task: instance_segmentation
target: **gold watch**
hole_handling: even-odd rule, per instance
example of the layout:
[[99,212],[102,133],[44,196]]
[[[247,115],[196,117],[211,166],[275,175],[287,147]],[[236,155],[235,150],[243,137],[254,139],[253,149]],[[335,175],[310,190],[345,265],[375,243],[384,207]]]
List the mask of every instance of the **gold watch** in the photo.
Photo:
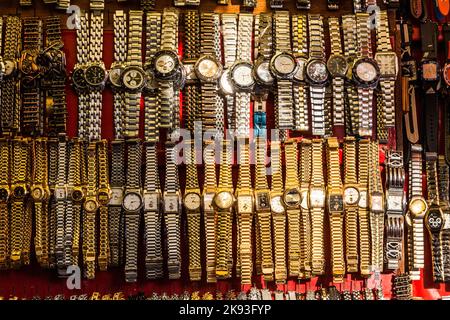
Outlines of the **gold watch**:
[[369,233],[370,231],[368,206],[369,208],[368,197],[369,156],[370,150],[370,140],[364,139],[359,141],[358,157],[359,171],[358,173],[359,187],[358,216],[359,226],[359,246],[360,268],[360,275],[367,278],[370,274],[370,263],[371,259],[370,252],[370,237]]
[[111,191],[109,181],[109,169],[108,148],[108,144],[107,140],[102,140],[97,143],[98,161],[98,187],[97,198],[99,205],[99,243],[98,266],[101,271],[106,271],[109,258],[109,248],[108,225],[108,206],[111,196]]
[[0,269],[7,269],[9,265],[9,223],[10,225],[8,208],[11,192],[10,184],[11,174],[11,141],[7,138],[0,138],[0,160],[1,164],[0,169]]
[[309,201],[309,192],[312,170],[312,142],[308,139],[302,139],[301,144],[301,151],[300,153],[301,161],[299,161],[300,169],[300,182],[301,202],[300,206],[301,210],[300,229],[300,245],[303,249],[300,253],[300,268],[299,277],[302,279],[307,279],[311,278],[311,260],[312,254],[311,219]]

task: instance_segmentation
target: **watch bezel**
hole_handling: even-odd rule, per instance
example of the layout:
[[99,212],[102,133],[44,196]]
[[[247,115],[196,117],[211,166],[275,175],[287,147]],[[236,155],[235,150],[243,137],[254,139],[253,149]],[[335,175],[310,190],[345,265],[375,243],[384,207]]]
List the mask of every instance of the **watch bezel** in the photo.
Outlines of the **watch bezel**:
[[[31,195],[34,201],[42,201],[46,199],[47,197],[47,193],[45,189],[41,186],[33,186],[31,190]],[[35,193],[38,189],[40,193],[39,196],[35,195]]]
[[[85,90],[88,88],[88,84],[85,77],[85,72],[86,66],[84,65],[76,65],[72,72],[71,77],[72,83],[76,91],[77,90]],[[85,83],[81,84],[78,82],[78,76],[82,77],[82,78],[84,82]]]
[[10,194],[10,189],[6,187],[2,186],[1,188],[0,186],[0,202],[4,203],[8,201],[10,197],[11,193]]
[[[230,77],[231,82],[234,87],[236,92],[251,92],[255,85],[255,81],[253,77],[253,65],[251,62],[245,61],[237,61],[231,66],[229,75]],[[247,85],[247,86],[239,84],[236,80],[234,76],[234,72],[240,67],[242,67],[243,66],[247,67],[251,70],[250,71],[251,84]]]
[[[345,205],[344,202],[344,198],[343,193],[330,192],[327,196],[327,202],[328,210],[330,214],[334,213],[338,213],[343,214]],[[339,202],[339,208],[335,209],[337,208],[332,207],[332,206],[335,202]]]
[[[379,192],[372,192],[370,195],[369,203],[370,207],[370,211],[376,213],[384,213],[385,211],[385,203],[383,195],[383,193]],[[378,199],[379,200],[381,204],[381,208],[378,208],[374,207],[374,199]]]
[[[86,199],[83,205],[83,209],[87,212],[96,212],[99,207],[98,203],[96,199],[97,198],[90,198]],[[89,210],[88,205],[89,203],[93,203],[95,205],[95,209],[91,210]]]
[[[346,185],[348,186],[344,186],[343,193],[343,195],[344,205],[349,206],[357,206],[359,202],[360,195],[358,187],[353,185]],[[352,202],[347,201],[346,198],[346,192],[348,189],[352,189],[356,190],[356,191],[358,195],[356,199]]]
[[[425,215],[428,209],[428,204],[426,200],[423,197],[419,196],[413,196],[410,200],[408,204],[408,210],[410,211],[414,218],[423,218]],[[424,210],[420,212],[416,212],[412,210],[413,208],[413,203],[417,201],[419,201],[423,203],[424,205]]]
[[[252,194],[247,194],[243,195],[238,195],[236,201],[236,206],[237,212],[238,214],[245,213],[253,213],[254,201]],[[240,207],[241,202],[248,202],[250,203],[250,207],[245,210]]]
[[[270,212],[270,195],[269,191],[255,191],[255,205],[256,211],[261,212]],[[262,201],[265,199],[265,205],[261,205]]]
[[[200,209],[202,204],[202,200],[201,195],[197,192],[188,192],[184,195],[183,200],[183,204],[188,211],[196,211]],[[195,207],[189,207],[189,205],[187,205],[187,201],[186,200],[188,196],[192,196],[193,195],[197,197],[198,197],[198,205]]]
[[[202,55],[196,62],[194,66],[194,70],[197,77],[201,82],[208,83],[213,83],[217,81],[220,77],[222,73],[223,67],[220,61],[213,55]],[[214,75],[207,77],[209,76],[203,75],[200,71],[199,66],[204,60],[209,60],[214,62],[217,66],[217,70],[214,74]]]
[[[326,64],[327,65],[327,69],[329,73],[333,78],[336,77],[346,77],[349,66],[347,58],[344,55],[340,54],[333,54],[329,56],[329,57]],[[331,72],[331,68],[332,69],[330,66],[332,62],[335,59],[343,59],[341,60],[345,61],[345,67],[342,68],[335,73],[336,72]]]
[[[13,59],[5,59],[4,57],[3,61],[4,69],[4,75],[7,76],[15,76],[16,72],[18,71],[18,67],[17,62]],[[10,65],[12,66],[11,70],[8,69],[8,65]]]
[[[293,54],[289,52],[281,51],[272,56],[270,60],[270,70],[275,79],[280,80],[292,80],[294,75],[297,71],[298,66],[297,63],[296,58]],[[288,56],[291,58],[295,65],[294,69],[289,73],[282,73],[277,70],[275,64],[276,60],[283,55]]]
[[[137,92],[142,91],[142,90],[146,84],[147,75],[145,71],[141,66],[133,65],[128,65],[123,69],[121,74],[120,77],[120,81],[122,82],[124,89],[125,89],[130,92]],[[141,76],[142,80],[138,86],[132,87],[128,86],[125,80],[126,73],[131,71],[134,70],[138,72]]]
[[[144,203],[143,202],[143,198],[140,192],[134,191],[126,191],[123,197],[122,206],[125,211],[130,213],[139,212],[142,208]],[[128,209],[125,204],[126,204],[126,198],[133,195],[136,195],[140,200],[139,207],[133,210]]]
[[181,62],[175,75],[174,82],[173,80],[174,91],[179,91],[183,89],[186,83],[186,70],[183,64]]
[[[157,52],[156,52],[152,59],[151,63],[151,67],[156,80],[163,81],[170,81],[174,80],[177,75],[178,69],[181,63],[181,62],[177,53],[171,50],[161,50]],[[173,60],[174,60],[175,64],[173,68],[170,72],[164,73],[157,70],[156,65],[155,65],[157,60],[163,55],[167,55],[172,56]]]
[[[306,80],[310,85],[320,86],[324,86],[328,83],[330,76],[327,66],[326,62],[320,59],[310,59],[305,66],[305,70]],[[319,63],[323,65],[326,73],[326,77],[321,81],[317,81],[313,79],[310,75],[309,69],[311,65],[316,64],[314,63]]]
[[[324,208],[325,206],[326,198],[326,194],[324,189],[323,188],[311,187],[310,191],[309,192],[309,202],[310,208]],[[321,200],[319,204],[315,205],[314,206],[313,198],[319,191],[321,194]]]
[[[220,192],[216,193],[213,199],[213,203],[215,207],[219,209],[226,210],[230,209],[233,205],[235,201],[233,194],[229,191],[218,191]],[[229,194],[230,198],[230,202],[228,204],[228,202],[224,204],[220,203],[217,203],[217,200],[220,194],[224,194],[223,193]]]
[[[375,88],[377,85],[380,79],[380,69],[377,63],[374,59],[368,57],[364,57],[355,60],[352,69],[352,74],[353,80],[359,87],[366,88]],[[357,66],[363,63],[367,63],[372,64],[375,69],[376,73],[376,75],[373,80],[370,81],[366,81],[360,78],[357,73]]]

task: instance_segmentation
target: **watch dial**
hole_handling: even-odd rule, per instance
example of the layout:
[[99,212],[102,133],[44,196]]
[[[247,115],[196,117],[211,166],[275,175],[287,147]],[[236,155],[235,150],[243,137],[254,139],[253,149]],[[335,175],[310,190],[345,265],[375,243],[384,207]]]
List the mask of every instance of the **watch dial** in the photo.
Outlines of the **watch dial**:
[[172,55],[168,54],[165,54],[158,56],[155,62],[155,69],[160,73],[165,74],[173,72],[176,65],[176,63],[175,59]]
[[313,60],[307,66],[307,70],[306,70],[308,77],[315,83],[319,83],[317,84],[324,83],[328,78],[328,73],[326,65],[323,61],[319,60]]
[[217,207],[221,209],[226,209],[230,208],[233,204],[234,201],[233,196],[230,192],[223,191],[215,195],[214,201]]
[[446,84],[446,85],[450,87],[450,63],[446,63],[443,70],[443,74],[444,80]]
[[115,67],[111,69],[110,68],[109,75],[108,73],[110,83],[115,87],[121,87],[122,84],[121,79],[121,74],[123,70],[121,67]]
[[98,197],[97,197],[99,202],[104,205],[108,204],[109,200],[110,200],[110,196],[108,192],[101,191],[98,193]]
[[86,83],[85,73],[83,68],[77,68],[73,70],[72,78],[73,82],[76,87],[80,89],[88,87],[87,86],[87,81]]
[[36,200],[40,200],[43,196],[43,190],[40,188],[36,188],[34,189],[33,189],[32,193],[32,197]]
[[371,63],[366,61],[364,61],[360,63],[359,62],[356,68],[356,73],[358,78],[365,82],[371,82],[375,80],[377,76],[377,70],[375,66]]
[[349,187],[344,190],[344,198],[345,204],[350,205],[354,205],[358,203],[359,197],[359,193],[357,189],[353,187]]
[[234,89],[231,82],[230,77],[230,73],[229,69],[228,69],[224,71],[220,78],[219,84],[222,91],[225,95],[230,95],[234,94]]
[[378,195],[372,195],[371,200],[371,210],[375,212],[380,212],[384,211],[383,200],[383,199],[382,195],[376,194]]
[[25,194],[25,189],[23,187],[19,186],[14,189],[14,196],[18,198],[20,198],[24,196]]
[[201,199],[199,194],[195,193],[189,193],[185,195],[184,200],[185,207],[189,210],[194,211],[200,208],[201,203]]
[[216,80],[219,73],[220,67],[216,61],[212,59],[208,58],[203,58],[205,59],[201,59],[197,65],[197,71],[202,77],[212,79],[216,78]]
[[269,194],[267,193],[258,193],[257,196],[257,204],[258,210],[265,210],[270,209],[270,205]]
[[307,190],[305,190],[301,192],[301,198],[302,196],[300,207],[301,205],[301,208],[306,210],[309,209],[309,191]]
[[310,193],[310,203],[311,207],[316,208],[324,207],[325,203],[325,194],[323,190],[321,189],[312,189]]
[[71,196],[74,201],[81,201],[83,197],[83,195],[82,191],[78,190],[74,190],[73,192],[72,190]]
[[387,208],[388,210],[399,211],[403,211],[403,196],[395,195],[389,195],[387,198]]
[[375,57],[379,67],[381,75],[388,76],[395,76],[397,73],[397,68],[396,70],[397,62],[397,57],[395,53],[377,53]]
[[271,202],[271,210],[275,213],[282,213],[286,210],[285,209],[283,205],[281,196],[274,196],[276,197],[272,197]]
[[241,63],[237,65],[232,69],[232,78],[237,85],[241,87],[251,87],[254,83],[254,81],[252,75],[252,66],[249,64],[245,63]]
[[106,76],[106,72],[104,68],[98,65],[94,65],[86,68],[85,72],[85,76],[86,80],[89,84],[94,86],[101,85],[104,81]]
[[367,199],[367,191],[362,191],[359,193],[359,197],[358,206],[363,208],[367,208],[368,204]]
[[412,199],[409,205],[409,208],[412,214],[418,216],[425,214],[427,207],[427,205],[424,199],[420,198],[415,198],[417,199]]
[[341,55],[331,55],[327,63],[328,70],[332,76],[343,76],[345,75],[348,68],[348,63],[345,57]]
[[85,210],[89,212],[92,212],[96,210],[97,209],[97,205],[95,201],[93,200],[87,200],[86,202],[85,200],[84,206]]
[[16,65],[15,61],[11,60],[4,60],[5,74],[7,76],[12,74],[16,69]]
[[125,210],[130,211],[135,211],[139,210],[142,204],[142,199],[140,195],[136,193],[130,193],[126,194],[123,200],[123,206]]
[[428,227],[431,232],[439,232],[442,228],[444,224],[444,219],[442,213],[439,209],[430,209],[426,217],[425,221]]
[[197,80],[197,76],[196,76],[194,64],[183,64],[184,68],[185,66],[186,74],[186,79],[190,81],[191,80]]
[[290,54],[282,53],[275,57],[275,58],[273,62],[274,68],[280,75],[288,75],[292,74],[295,70],[296,66],[296,62],[294,58]]
[[270,72],[270,65],[269,61],[264,61],[258,65],[256,69],[256,73],[258,80],[264,84],[269,85],[273,83],[274,81],[274,79],[271,73]]
[[424,62],[426,63],[422,64],[422,76],[424,80],[429,81],[433,81],[437,80],[438,76],[437,69],[437,63],[433,62]]
[[297,63],[298,67],[296,72],[294,75],[294,79],[298,81],[305,81],[305,69],[307,62],[306,60],[302,58],[298,58],[297,61]]
[[243,213],[249,213],[253,212],[253,204],[252,197],[250,196],[241,196],[237,198],[238,208],[238,212]]
[[214,194],[212,193],[208,193],[203,196],[203,207],[205,211],[210,211],[214,210],[213,204]]
[[7,201],[9,195],[8,191],[4,188],[0,188],[0,201]]
[[126,88],[130,90],[138,90],[142,88],[144,86],[145,82],[145,76],[144,72],[141,68],[135,67],[125,69],[122,76],[122,80]]
[[284,194],[284,202],[287,207],[295,207],[299,205],[301,201],[301,195],[299,191],[299,190],[294,188],[294,189],[287,190]]
[[335,212],[340,212],[344,210],[344,206],[343,199],[342,195],[330,195],[329,198],[329,210]]

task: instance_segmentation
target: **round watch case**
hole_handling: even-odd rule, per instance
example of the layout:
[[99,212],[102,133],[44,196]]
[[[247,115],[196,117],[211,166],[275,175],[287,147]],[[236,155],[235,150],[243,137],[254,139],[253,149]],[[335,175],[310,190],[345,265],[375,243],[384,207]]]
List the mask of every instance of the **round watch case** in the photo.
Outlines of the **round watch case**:
[[9,59],[5,59],[3,60],[4,68],[4,72],[5,76],[13,75],[14,73],[17,69],[17,64],[15,60]]
[[158,82],[155,77],[153,72],[152,65],[151,63],[147,63],[144,65],[144,69],[146,77],[145,85],[143,89],[145,92],[152,93],[156,92],[156,91],[158,88]]
[[201,205],[201,198],[199,194],[194,192],[190,192],[190,193],[185,194],[183,201],[184,204],[186,208],[187,209],[191,211],[195,211],[199,209]]
[[143,199],[141,195],[139,193],[135,192],[128,192],[124,195],[122,205],[125,211],[130,212],[137,212],[142,208],[143,204]]
[[259,57],[261,58],[257,59],[253,66],[252,74],[253,78],[257,84],[261,86],[268,87],[272,86],[274,82],[274,79],[270,70],[270,60],[263,58],[265,57]]
[[87,83],[87,85],[91,87],[91,89],[96,89],[101,88],[105,85],[108,75],[104,65],[103,62],[94,62],[87,65],[84,71],[85,75],[85,79]]
[[122,63],[116,63],[116,62],[112,64],[108,74],[108,79],[110,84],[112,88],[122,88],[122,81],[121,76],[125,67],[126,66]]
[[365,57],[356,60],[353,65],[352,70],[353,79],[358,86],[366,88],[373,88],[377,85],[380,78],[380,69],[376,61],[371,58]]
[[329,78],[329,74],[327,68],[327,66],[325,62],[319,59],[311,59],[313,60],[309,60],[306,66],[306,74],[308,82],[313,85],[325,85],[327,82]]
[[229,209],[233,205],[235,200],[233,194],[227,191],[221,191],[214,196],[213,202],[217,208],[225,210]]
[[347,73],[348,67],[348,63],[346,57],[342,55],[336,54],[332,54],[329,58],[327,62],[327,68],[332,77],[345,77]]
[[230,69],[230,76],[231,82],[235,89],[239,92],[249,92],[253,89],[255,82],[252,75],[253,71],[253,67],[252,63],[245,61],[236,61]]
[[143,68],[135,65],[131,65],[126,67],[121,71],[120,80],[123,84],[126,89],[131,92],[138,92],[142,90],[146,83],[146,74]]
[[218,80],[221,74],[223,69],[222,65],[215,56],[209,55],[202,55],[196,62],[194,66],[195,73],[198,79],[202,82],[212,83]]
[[438,207],[431,207],[426,214],[424,220],[426,226],[431,233],[438,233],[443,229],[444,225],[444,215],[440,208]]
[[281,80],[291,80],[296,72],[298,67],[295,56],[293,54],[286,52],[279,52],[272,57],[270,61],[270,70],[275,78]]
[[41,186],[35,186],[31,191],[31,195],[34,201],[41,201],[45,199],[47,199],[48,194],[45,189]]
[[177,72],[175,76],[174,83],[174,91],[178,91],[183,89],[186,83],[187,77],[186,69],[185,69],[184,65],[180,63]]
[[0,200],[1,202],[5,202],[8,201],[9,197],[10,194],[8,189],[4,188],[0,188]]
[[151,68],[156,79],[162,81],[172,81],[176,78],[179,67],[181,63],[178,56],[176,52],[169,50],[159,50],[154,56],[151,63]]
[[444,65],[443,70],[443,78],[447,86],[450,87],[450,62],[448,62]]
[[87,89],[88,84],[87,84],[85,76],[85,66],[83,65],[76,65],[74,69],[71,77],[73,85],[76,90],[83,90]]
[[98,204],[96,200],[94,199],[87,199],[84,203],[84,210],[86,210],[88,212],[95,212],[97,210],[98,206]]
[[234,88],[231,82],[230,73],[230,69],[225,69],[227,70],[224,70],[219,80],[219,88],[223,95],[228,96],[234,95],[235,91],[234,92]]
[[413,196],[409,203],[409,211],[410,211],[414,218],[420,218],[424,217],[426,212],[428,208],[428,205],[424,198],[416,196]]
[[283,202],[288,209],[293,208],[297,208],[300,204],[301,200],[301,196],[300,192],[298,188],[292,188],[286,190],[283,195]]

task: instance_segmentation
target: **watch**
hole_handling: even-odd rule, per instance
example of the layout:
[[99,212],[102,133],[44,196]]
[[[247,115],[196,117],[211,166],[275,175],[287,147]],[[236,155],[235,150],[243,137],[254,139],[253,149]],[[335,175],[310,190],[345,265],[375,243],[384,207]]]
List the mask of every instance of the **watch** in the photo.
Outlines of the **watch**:
[[200,281],[202,276],[201,253],[200,249],[201,245],[200,239],[201,227],[200,223],[201,219],[201,196],[197,173],[196,154],[195,144],[193,140],[188,140],[186,143],[186,158],[188,162],[186,164],[186,187],[183,198],[183,202],[187,215],[188,245],[189,243],[189,277],[191,281]]
[[380,273],[383,269],[384,257],[383,253],[384,237],[385,201],[380,170],[379,151],[379,141],[371,141],[369,148],[370,148],[369,159],[369,177],[368,190],[369,210],[371,245],[371,267],[373,272]]
[[298,68],[295,56],[292,54],[290,30],[290,17],[288,11],[278,11],[273,14],[273,25],[275,54],[271,58],[269,66],[273,76],[277,81],[277,87],[275,103],[275,128],[283,131],[285,130],[292,129],[293,125],[292,84],[292,79]]
[[328,10],[334,11],[339,10],[340,1],[338,0],[327,0],[327,6]]
[[[87,182],[85,200],[83,204],[83,212],[84,216],[83,221],[83,262],[85,275],[87,279],[95,279],[97,248],[96,238],[97,230],[96,226],[97,212],[99,207],[98,198],[98,170],[97,147],[96,142],[90,142],[87,146],[86,158],[87,166],[86,172],[87,176],[85,181]],[[55,198],[57,198],[58,184],[55,185]]]
[[41,86],[44,92],[45,98],[45,105],[43,105],[47,118],[45,123],[49,136],[55,136],[66,131],[67,110],[65,89],[66,79],[66,60],[64,51],[62,50],[64,45],[61,32],[61,22],[59,17],[54,16],[45,19],[45,34],[44,51],[40,52],[36,61],[39,65],[42,71]]
[[345,267],[343,239],[344,206],[343,187],[340,170],[339,157],[339,144],[338,139],[334,137],[327,138],[327,172],[328,180],[327,197],[328,211],[330,215],[331,250],[333,282],[338,283],[342,283],[345,275]]
[[434,282],[444,282],[444,273],[442,249],[442,233],[445,223],[445,217],[440,202],[438,181],[437,160],[438,162],[437,154],[433,153],[426,153],[426,160],[425,158],[426,166],[427,185],[428,203],[428,209],[424,218],[424,223],[429,232],[432,257],[432,270]]
[[370,240],[369,202],[370,196],[368,188],[369,180],[370,150],[370,140],[364,139],[359,141],[358,148],[358,181],[359,185],[358,216],[359,244],[359,256],[360,262],[359,271],[361,276],[368,277],[371,271],[370,265],[371,261]]
[[300,232],[299,228],[300,214],[301,194],[299,186],[298,171],[297,141],[293,139],[285,141],[284,146],[285,150],[286,168],[286,173],[284,193],[282,198],[285,209],[286,207],[288,231],[288,268],[289,276],[298,277],[300,268],[299,264],[300,260]]
[[359,123],[358,130],[360,136],[372,136],[372,114],[373,92],[377,85],[380,77],[380,69],[376,60],[372,59],[371,36],[371,32],[368,25],[369,13],[356,13],[356,20],[357,26],[356,28],[359,48],[358,57],[353,63],[352,68],[352,78],[355,83],[357,90],[359,109]]
[[386,235],[385,252],[386,268],[392,270],[397,270],[400,266],[400,261],[403,254],[404,223],[405,203],[406,202],[404,192],[405,172],[404,168],[403,155],[402,151],[388,150],[386,153],[386,212],[385,231]]
[[254,87],[255,81],[252,75],[252,45],[253,15],[251,14],[240,13],[238,19],[238,30],[237,53],[237,60],[230,68],[230,79],[236,93],[235,99],[236,107],[236,127],[238,136],[243,137],[249,137],[250,119],[250,93]]
[[71,245],[70,241],[67,241],[68,246],[67,255],[66,257],[66,240],[70,239],[71,241],[73,230],[71,216],[66,222],[67,196],[67,150],[68,152],[67,143],[67,139],[64,133],[58,136],[58,167],[54,194],[56,202],[56,228],[55,251],[56,266],[58,275],[63,276],[66,274],[66,267],[67,269],[66,260],[70,263],[71,257]]
[[311,6],[310,0],[296,0],[296,3],[297,9],[304,10],[309,10]]
[[145,161],[145,174],[144,183],[143,204],[144,216],[145,252],[146,278],[149,279],[159,279],[163,277],[163,257],[161,233],[162,229],[162,216],[160,211],[161,207],[161,190],[159,178],[157,151],[157,145],[153,142],[146,142],[144,145],[146,154]]
[[312,139],[312,163],[311,180],[309,194],[309,203],[311,215],[312,237],[312,275],[321,275],[325,273],[324,242],[324,218],[325,200],[326,196],[325,191],[325,183],[323,173],[323,159],[322,155],[323,151],[323,143],[322,139]]
[[420,280],[420,269],[424,267],[424,217],[428,209],[428,205],[423,197],[422,192],[422,145],[415,145],[411,145],[411,151],[408,169],[409,183],[409,196],[408,211],[406,216],[406,220],[408,229],[408,266],[409,274],[412,280]]
[[213,283],[217,281],[216,276],[216,213],[213,205],[213,201],[217,186],[215,159],[215,145],[212,140],[205,143],[204,150],[204,160],[205,164],[204,175],[204,184],[202,198],[202,204],[204,216],[204,230],[206,246],[206,267],[207,283]]
[[[48,203],[50,192],[48,186],[48,163],[47,142],[47,138],[38,138],[32,142],[32,151],[33,169],[31,173],[32,175],[32,184],[30,190],[31,196],[33,199],[35,216],[34,218],[36,231],[34,245],[37,260],[40,265],[45,268],[48,267]],[[6,163],[2,162],[2,165],[8,165],[8,159]],[[0,153],[3,146],[0,144]]]
[[[103,43],[103,27],[104,19],[103,12],[97,11],[93,11],[91,14],[90,24],[89,45],[89,55],[84,72],[88,95],[89,95],[88,106],[88,115],[86,124],[88,127],[88,136],[90,140],[101,140],[101,123],[102,91],[104,88],[107,78],[107,73],[104,62],[102,61]],[[93,1],[90,8],[97,9],[97,4]]]
[[166,229],[167,263],[169,279],[179,279],[181,276],[181,234],[181,221],[181,199],[179,187],[178,173],[178,169],[176,161],[175,146],[172,142],[166,142],[166,163],[165,184],[165,188],[163,196],[163,205],[164,221]]
[[325,92],[328,84],[329,76],[325,59],[324,42],[323,17],[321,15],[313,14],[308,14],[309,34],[309,59],[305,67],[306,79],[309,84],[309,90],[312,119],[312,134],[321,136],[325,135],[325,129],[327,125],[325,122],[325,110],[324,106],[325,100]]
[[312,171],[312,142],[308,139],[301,139],[301,145],[299,166],[300,180],[301,203],[300,206],[301,211],[300,226],[300,247],[304,249],[300,251],[300,265],[299,278],[303,279],[307,279],[311,278],[312,245],[311,228],[312,228],[309,201],[309,189]]
[[16,60],[19,52],[19,45],[21,37],[21,33],[22,27],[20,18],[16,16],[7,16],[4,21],[5,25],[5,32],[3,54],[3,62],[4,70],[1,85],[1,107],[1,127],[3,132],[13,132],[19,130],[20,108],[20,85],[18,79],[17,64]]
[[284,284],[287,279],[286,256],[286,242],[285,238],[286,230],[286,210],[282,199],[284,187],[283,184],[283,179],[281,161],[281,145],[279,140],[271,140],[271,160],[272,174],[270,198],[270,206],[272,215],[274,247],[275,273],[275,282],[278,284]]
[[231,234],[232,234],[232,227],[233,207],[235,203],[235,198],[233,194],[232,175],[232,167],[231,150],[232,146],[227,140],[223,140],[223,145],[221,145],[220,168],[219,182],[212,202],[216,212],[217,218],[216,251],[216,275],[218,279],[225,279],[231,277],[233,262]]
[[138,10],[130,10],[128,15],[129,19],[128,30],[128,45],[127,60],[120,76],[120,81],[122,84],[125,91],[124,97],[125,99],[124,132],[124,136],[134,138],[138,137],[139,131],[139,119],[141,95],[143,89],[146,84],[146,75],[142,65],[142,56],[141,52],[142,48],[142,32],[143,12]]
[[388,14],[386,10],[382,10],[377,15],[377,26],[376,30],[377,38],[377,51],[375,55],[375,59],[380,69],[380,79],[379,83],[382,102],[381,108],[377,109],[377,113],[383,115],[381,119],[386,129],[393,128],[395,127],[395,97],[394,93],[395,89],[395,84],[398,72],[398,59],[396,54],[393,50],[390,40],[388,18]]
[[440,155],[438,157],[437,171],[438,169],[438,181],[439,199],[444,216],[444,221],[445,221],[442,232],[442,253],[444,281],[448,281],[450,278],[450,223],[449,192],[449,168],[447,164],[444,156]]
[[[48,138],[48,151],[49,155],[48,159],[49,163],[48,170],[48,183],[51,195],[49,200],[48,221],[48,239],[56,239],[56,209],[55,188],[57,176],[58,168],[58,139],[54,137]],[[49,267],[53,269],[56,263],[55,258],[55,241],[48,241]],[[84,170],[83,177],[86,175]]]
[[238,142],[240,147],[239,152],[239,178],[235,196],[236,198],[236,209],[238,225],[238,258],[239,260],[241,284],[252,284],[253,259],[252,246],[252,239],[253,219],[255,200],[251,182],[250,159],[250,154],[249,145],[247,139],[242,139]]
[[242,4],[244,7],[248,7],[253,8],[256,6],[257,1],[255,0],[242,0]]
[[126,181],[122,204],[124,211],[125,237],[125,282],[136,282],[138,273],[138,264],[137,266],[138,256],[139,230],[140,226],[141,210],[144,204],[142,193],[141,168],[142,158],[142,146],[139,139],[131,139],[126,141],[127,152],[126,169]]
[[351,136],[347,136],[344,140],[343,156],[344,170],[344,186],[343,191],[344,199],[345,221],[345,230],[346,260],[347,272],[352,273],[358,272],[359,260],[359,254],[358,250],[359,246],[358,241],[358,217],[359,189],[357,170],[357,145],[355,137]]
[[[11,162],[11,152],[13,151],[11,147],[11,140],[4,138],[0,139],[0,159],[1,163],[0,172],[0,244],[0,269],[4,270],[8,268],[10,255],[9,252],[9,241],[10,237],[9,232],[9,225],[10,221],[9,214],[9,205],[11,194],[11,169],[12,171]],[[39,240],[38,236],[36,234],[36,240]],[[37,249],[35,254],[39,256]],[[41,258],[45,252],[42,252]]]
[[270,0],[269,3],[270,8],[273,9],[283,9],[284,5],[284,0]]
[[294,108],[294,129],[301,131],[309,131],[309,113],[307,100],[308,92],[308,88],[305,77],[305,68],[308,57],[308,40],[307,36],[308,28],[307,15],[294,15],[292,18],[292,26],[293,52],[297,59],[298,69],[294,76],[293,88]]
[[149,11],[154,9],[155,7],[156,1],[154,0],[140,0],[140,5],[142,10],[147,13]]
[[255,203],[257,233],[260,245],[259,245],[261,260],[261,264],[260,269],[265,281],[272,281],[274,268],[272,249],[273,245],[272,238],[272,218],[270,210],[270,192],[266,176],[266,164],[265,166],[267,147],[266,140],[263,138],[257,138],[256,142],[255,185],[254,195]]
[[332,78],[333,104],[333,126],[344,126],[344,96],[345,78],[348,68],[348,63],[346,57],[342,54],[341,35],[339,18],[331,17],[328,20],[331,45],[331,54],[328,59],[327,64],[328,71],[329,71]]
[[37,57],[42,50],[43,42],[43,32],[42,20],[38,18],[27,18],[22,20],[23,32],[23,43],[20,57],[18,61],[18,68],[21,73],[21,106],[20,131],[25,135],[42,135],[44,124],[43,122],[44,114],[43,108],[41,103],[42,99],[42,92],[39,79],[42,72],[36,62]]

